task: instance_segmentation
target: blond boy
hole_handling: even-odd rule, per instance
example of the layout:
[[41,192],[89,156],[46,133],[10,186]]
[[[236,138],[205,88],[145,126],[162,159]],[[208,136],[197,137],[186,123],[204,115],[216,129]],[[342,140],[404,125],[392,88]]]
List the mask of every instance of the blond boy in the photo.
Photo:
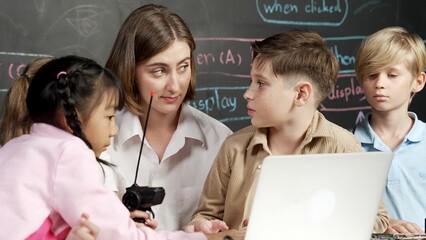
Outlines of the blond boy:
[[425,84],[426,51],[424,42],[418,35],[411,33],[400,27],[389,27],[375,33],[363,41],[357,54],[355,66],[358,79],[364,91],[366,99],[371,106],[371,113],[367,115],[366,119],[355,127],[354,133],[360,140],[364,151],[392,151],[394,155],[383,197],[385,205],[389,211],[390,225],[387,233],[421,233],[425,232],[419,227],[424,225],[426,209],[426,124],[417,118],[416,114],[407,110],[413,95],[422,90]]

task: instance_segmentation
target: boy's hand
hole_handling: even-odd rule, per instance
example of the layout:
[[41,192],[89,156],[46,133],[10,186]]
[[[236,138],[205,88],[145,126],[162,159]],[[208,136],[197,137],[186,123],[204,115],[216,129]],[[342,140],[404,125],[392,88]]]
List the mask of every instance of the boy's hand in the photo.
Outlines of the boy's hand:
[[[208,240],[224,240],[226,236],[230,237],[230,239],[235,240],[244,240],[246,232],[245,230],[227,230],[227,231],[211,234],[206,234]],[[229,239],[228,237],[227,239]]]
[[389,219],[389,226],[385,233],[392,234],[404,233],[405,234],[423,234],[424,232],[417,224],[401,220],[395,219]]
[[245,228],[247,228],[249,220],[247,219],[246,218],[243,222],[243,223],[242,227]]
[[206,234],[216,233],[220,231],[225,231],[229,229],[226,223],[220,220],[214,219],[216,220],[204,220],[200,219],[198,220],[197,220],[191,225],[184,227],[184,231],[187,232],[202,232]]

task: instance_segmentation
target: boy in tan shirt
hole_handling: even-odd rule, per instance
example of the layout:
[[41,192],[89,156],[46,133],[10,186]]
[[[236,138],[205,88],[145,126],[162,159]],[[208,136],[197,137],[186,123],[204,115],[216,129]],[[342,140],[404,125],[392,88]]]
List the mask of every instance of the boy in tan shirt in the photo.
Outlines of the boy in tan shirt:
[[[252,81],[244,96],[247,101],[248,114],[251,118],[252,126],[244,128],[228,137],[223,144],[205,182],[198,209],[194,213],[190,224],[184,228],[186,232],[200,231],[208,233],[229,229],[243,229],[247,224],[259,173],[259,167],[266,156],[272,155],[329,153],[361,152],[362,148],[358,140],[348,131],[328,121],[317,109],[319,105],[326,97],[336,83],[339,67],[337,59],[325,44],[323,39],[315,32],[304,30],[293,30],[288,32],[275,35],[252,44],[253,52],[253,62],[251,72]],[[381,203],[373,231],[381,233],[385,231],[388,225],[387,211]]]

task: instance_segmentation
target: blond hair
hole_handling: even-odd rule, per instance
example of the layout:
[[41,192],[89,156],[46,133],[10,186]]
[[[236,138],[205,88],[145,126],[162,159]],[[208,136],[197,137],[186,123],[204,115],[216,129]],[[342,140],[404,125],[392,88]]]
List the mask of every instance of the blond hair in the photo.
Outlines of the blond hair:
[[401,27],[389,27],[378,31],[367,38],[362,42],[356,56],[355,67],[355,71],[358,79],[361,83],[366,77],[377,73],[387,68],[392,65],[404,62],[413,76],[417,76],[426,69],[426,50],[425,45],[421,37],[416,34],[408,32],[407,30]]

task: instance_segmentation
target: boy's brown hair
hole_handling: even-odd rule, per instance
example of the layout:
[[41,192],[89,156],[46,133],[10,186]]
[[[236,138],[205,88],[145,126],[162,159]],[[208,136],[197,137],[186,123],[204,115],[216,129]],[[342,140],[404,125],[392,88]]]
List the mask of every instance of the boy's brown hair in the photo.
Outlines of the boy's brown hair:
[[253,59],[262,67],[267,63],[271,63],[274,74],[278,75],[307,77],[318,91],[318,96],[315,100],[317,106],[325,99],[336,83],[339,70],[339,64],[335,56],[320,35],[314,31],[308,30],[295,29],[287,32],[274,35],[263,40],[252,43],[253,55]]

